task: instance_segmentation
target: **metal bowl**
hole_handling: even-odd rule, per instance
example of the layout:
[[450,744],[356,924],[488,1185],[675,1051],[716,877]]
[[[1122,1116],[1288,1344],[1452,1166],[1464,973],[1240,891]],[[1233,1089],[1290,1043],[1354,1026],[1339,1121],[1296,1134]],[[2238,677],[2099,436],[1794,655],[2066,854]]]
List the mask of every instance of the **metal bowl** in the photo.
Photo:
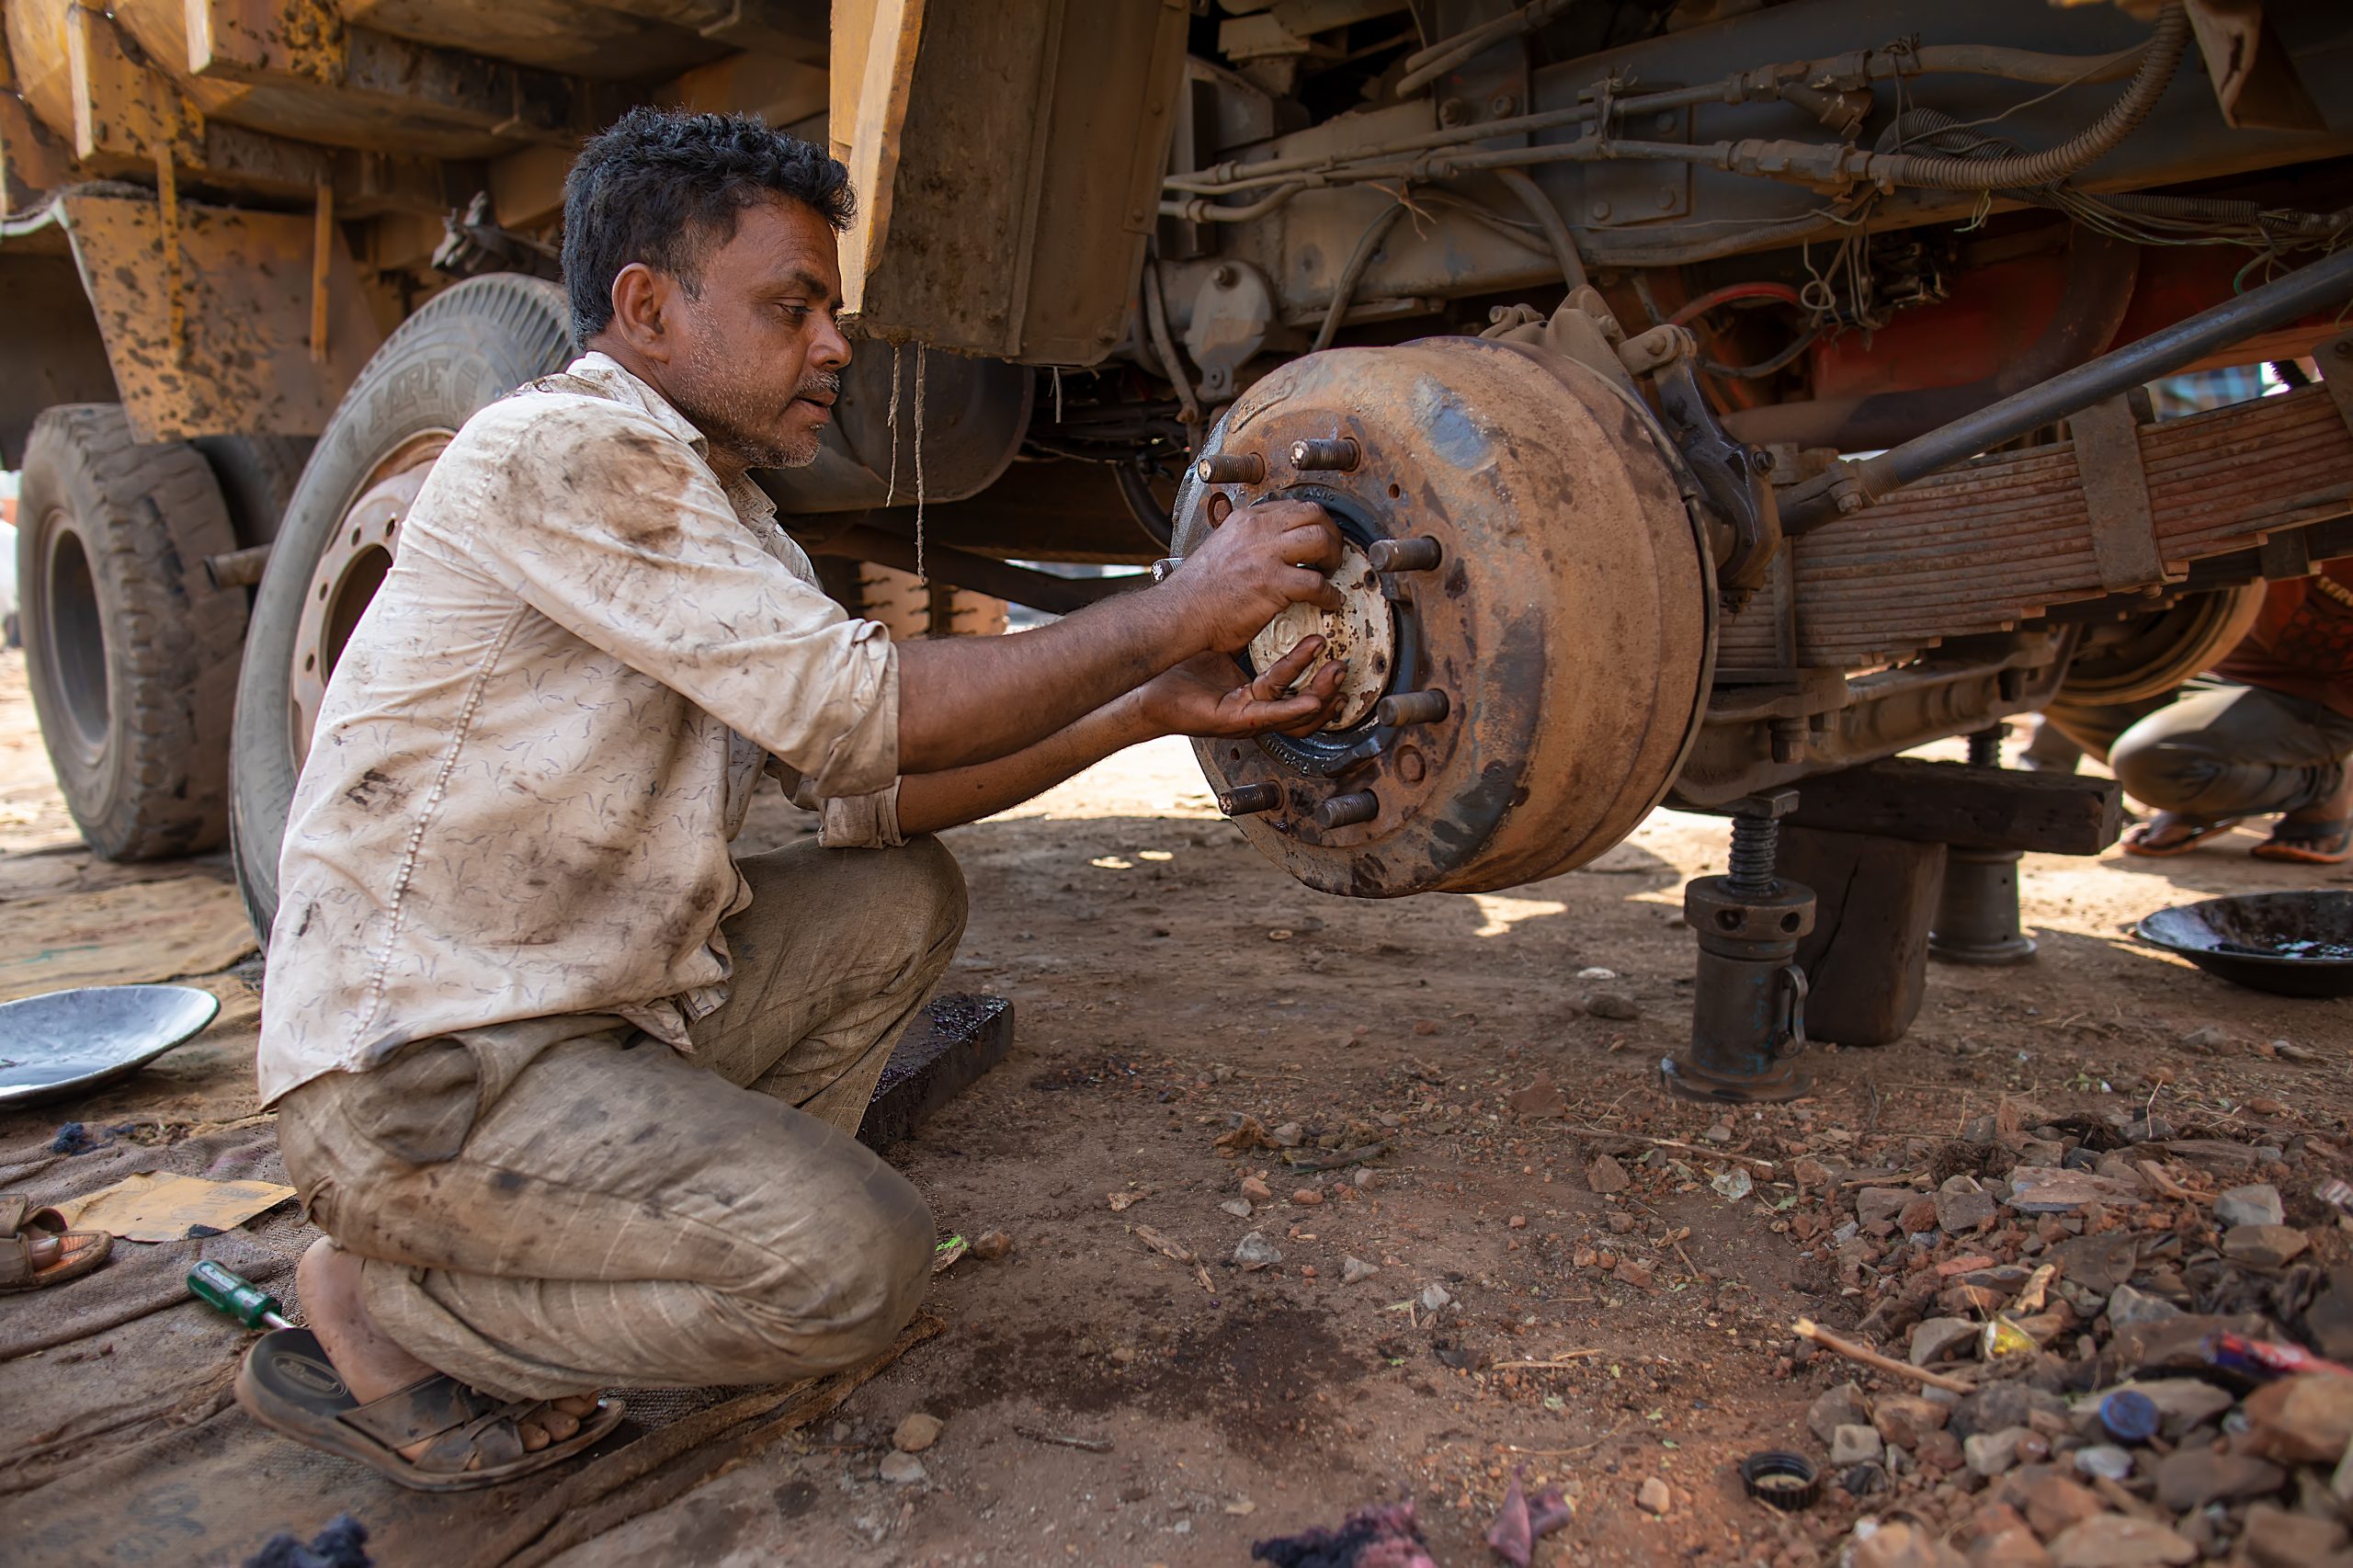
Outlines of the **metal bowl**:
[[2141,940],[2180,956],[2226,981],[2290,997],[2329,997],[2353,994],[2353,891],[2318,890],[2227,896],[2161,910],[2140,919],[2135,929]]
[[210,993],[191,987],[159,984],[135,984],[66,990],[0,1004],[0,1107],[28,1105],[86,1093],[123,1076],[202,1031],[215,1018],[222,1004]]

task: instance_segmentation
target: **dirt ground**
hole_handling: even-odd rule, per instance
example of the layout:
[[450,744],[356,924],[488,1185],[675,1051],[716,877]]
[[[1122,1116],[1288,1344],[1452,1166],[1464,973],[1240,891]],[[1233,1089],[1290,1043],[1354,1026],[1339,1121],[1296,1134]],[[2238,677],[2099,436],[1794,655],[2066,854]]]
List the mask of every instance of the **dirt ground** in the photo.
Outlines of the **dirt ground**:
[[[1510,893],[1360,903],[1308,892],[1267,865],[1220,820],[1186,748],[1167,743],[1122,755],[1016,812],[948,835],[971,884],[972,922],[948,987],[1010,996],[1019,1023],[1011,1058],[891,1156],[927,1194],[942,1235],[1007,1232],[1010,1256],[964,1258],[938,1278],[926,1306],[948,1325],[825,1418],[676,1501],[571,1550],[563,1563],[1238,1564],[1253,1542],[1410,1497],[1438,1563],[1472,1564],[1512,1471],[1564,1491],[1575,1518],[1537,1548],[1537,1562],[1815,1562],[1867,1506],[1833,1485],[1812,1512],[1782,1517],[1744,1497],[1732,1466],[1758,1448],[1813,1452],[1807,1406],[1852,1370],[1824,1355],[1792,1367],[1794,1319],[1853,1326],[1885,1290],[1832,1256],[1820,1182],[1797,1191],[1802,1161],[1842,1182],[1917,1169],[2009,1094],[2062,1117],[2120,1110],[2286,1139],[2303,1193],[2348,1136],[2348,1006],[2241,992],[2129,939],[2126,923],[2158,906],[2216,893],[2353,879],[2249,860],[2247,831],[2177,861],[2027,859],[2023,912],[2041,953],[2019,970],[1935,969],[1918,1025],[1892,1048],[1811,1052],[1815,1093],[1796,1104],[1727,1116],[1662,1094],[1655,1063],[1685,1042],[1693,948],[1678,915],[1682,881],[1722,867],[1720,822],[1662,812],[1596,866]],[[180,919],[222,928],[220,861],[118,870],[89,860],[53,795],[15,653],[0,656],[0,919],[16,949],[75,923],[77,903],[129,880],[192,886]],[[249,1063],[257,1012],[244,970],[199,977],[228,1004],[209,1033],[93,1103],[0,1116],[0,1145],[47,1136],[64,1119],[211,1130],[255,1114]],[[911,1483],[878,1479],[893,1428],[918,1409],[946,1423]],[[315,1530],[321,1517],[278,1517],[267,1488],[250,1499],[251,1540],[217,1544],[239,1557],[272,1529]],[[801,814],[772,800],[756,813],[746,849],[802,832]],[[1586,1171],[1605,1153],[1633,1173],[1625,1191],[1597,1194]],[[153,978],[152,948],[124,940],[114,978]],[[1246,1117],[1290,1147],[1219,1148]],[[1250,1232],[1281,1256],[1255,1272],[1229,1261]],[[1201,1256],[1201,1269],[1154,1251],[1143,1227]],[[2323,1224],[2314,1255],[2342,1262],[2346,1237]],[[1669,1487],[1663,1515],[1636,1503],[1650,1478]],[[244,1338],[223,1329],[204,1354],[230,1358]],[[1254,1175],[1268,1195],[1230,1214]],[[1359,1160],[1316,1172],[1282,1158]],[[1345,1283],[1350,1257],[1378,1271]]]

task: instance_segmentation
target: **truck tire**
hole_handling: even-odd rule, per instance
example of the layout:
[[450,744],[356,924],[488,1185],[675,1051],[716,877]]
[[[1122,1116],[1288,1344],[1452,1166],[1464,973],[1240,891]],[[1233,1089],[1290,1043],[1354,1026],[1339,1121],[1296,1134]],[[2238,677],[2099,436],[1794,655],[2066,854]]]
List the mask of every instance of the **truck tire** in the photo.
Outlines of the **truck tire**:
[[316,699],[354,622],[388,566],[406,503],[440,449],[472,415],[529,380],[561,369],[572,358],[567,297],[556,284],[510,273],[467,279],[434,298],[398,328],[361,371],[320,437],[283,517],[256,601],[237,695],[231,763],[231,835],[237,881],[257,934],[266,946],[277,906],[279,854]]
[[230,436],[197,438],[191,442],[210,466],[226,504],[239,549],[271,543],[315,442],[308,437]]
[[119,404],[73,404],[43,411],[28,437],[19,499],[18,572],[29,683],[44,738],[70,812],[93,852],[108,860],[140,860],[194,854],[218,846],[227,830],[226,779],[232,702],[246,617],[243,592],[212,588],[202,560],[237,547],[229,515],[210,467],[188,442],[138,442]]

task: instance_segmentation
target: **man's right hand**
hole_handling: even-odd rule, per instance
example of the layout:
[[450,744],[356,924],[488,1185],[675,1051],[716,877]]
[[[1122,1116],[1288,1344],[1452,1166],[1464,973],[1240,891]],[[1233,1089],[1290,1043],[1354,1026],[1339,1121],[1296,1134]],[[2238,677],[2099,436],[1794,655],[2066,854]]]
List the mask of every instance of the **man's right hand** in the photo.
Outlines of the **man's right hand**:
[[1341,535],[1323,507],[1308,501],[1277,500],[1233,510],[1186,560],[1165,587],[1184,596],[1206,651],[1230,653],[1243,648],[1290,604],[1305,601],[1332,611],[1341,608],[1342,597],[1325,575],[1340,562]]

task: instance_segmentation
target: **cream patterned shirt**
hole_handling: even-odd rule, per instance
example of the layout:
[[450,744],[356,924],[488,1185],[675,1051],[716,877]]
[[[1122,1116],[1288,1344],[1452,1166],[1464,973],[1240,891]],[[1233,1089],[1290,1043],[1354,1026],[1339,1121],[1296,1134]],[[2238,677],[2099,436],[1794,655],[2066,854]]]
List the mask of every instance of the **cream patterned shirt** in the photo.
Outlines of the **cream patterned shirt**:
[[693,425],[610,358],[596,353],[472,417],[439,459],[403,526],[396,562],[353,634],[331,679],[291,809],[265,988],[257,1078],[265,1105],[323,1072],[368,1069],[412,1040],[527,1017],[613,1012],[685,1051],[688,1024],[724,1001],[731,960],[719,925],[750,901],[729,851],[765,764],[803,806],[821,806],[825,844],[896,845],[897,656],[883,627],[847,616],[820,590],[808,558],[776,523],[774,504],[748,479],[722,490]]

